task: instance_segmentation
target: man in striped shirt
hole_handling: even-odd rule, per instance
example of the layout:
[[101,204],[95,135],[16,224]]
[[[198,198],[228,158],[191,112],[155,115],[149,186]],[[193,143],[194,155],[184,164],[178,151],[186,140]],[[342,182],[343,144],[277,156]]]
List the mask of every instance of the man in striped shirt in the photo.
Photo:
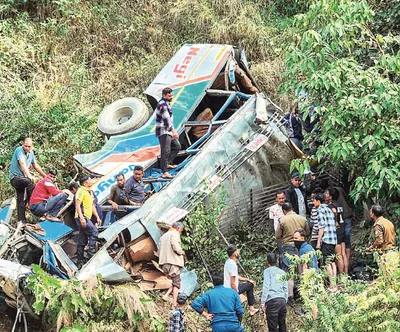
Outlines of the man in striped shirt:
[[314,206],[318,212],[318,224],[319,230],[317,243],[316,248],[321,250],[323,257],[323,264],[327,266],[327,270],[331,288],[334,288],[336,283],[336,278],[337,272],[335,260],[336,258],[335,247],[337,242],[336,223],[336,219],[334,214],[331,210],[326,203],[326,199],[324,194],[319,193],[315,195],[313,200]]
[[[311,210],[310,217],[310,226],[312,230],[311,232],[311,236],[310,243],[313,248],[316,249],[316,248],[318,237],[319,228],[318,227],[318,209],[313,206]],[[312,201],[317,193],[318,192],[313,192],[311,196]]]
[[173,127],[173,117],[172,110],[170,103],[173,97],[172,89],[167,87],[162,90],[162,99],[158,103],[156,109],[156,137],[159,139],[161,151],[161,162],[162,178],[170,179],[173,176],[167,170],[177,167],[173,163],[174,160],[181,147],[178,134]]

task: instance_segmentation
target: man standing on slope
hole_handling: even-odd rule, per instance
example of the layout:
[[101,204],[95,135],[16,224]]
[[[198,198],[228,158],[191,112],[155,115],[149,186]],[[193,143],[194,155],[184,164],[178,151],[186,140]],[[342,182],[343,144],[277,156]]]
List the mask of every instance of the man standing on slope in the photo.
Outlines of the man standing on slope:
[[156,135],[160,142],[161,154],[161,162],[162,178],[171,179],[172,175],[168,172],[168,168],[174,168],[177,166],[172,164],[181,147],[179,140],[179,136],[173,126],[173,113],[170,104],[173,97],[172,89],[167,87],[162,90],[162,99],[158,103],[156,109]]
[[384,212],[382,206],[376,204],[371,207],[370,215],[374,222],[373,228],[375,237],[375,242],[367,249],[369,250],[376,249],[380,250],[384,253],[394,250],[396,245],[396,232],[393,223],[387,219],[383,217]]
[[32,138],[26,137],[22,146],[15,149],[10,166],[10,172],[9,177],[11,185],[15,188],[17,199],[17,211],[18,221],[26,222],[26,217],[25,213],[26,205],[29,201],[35,185],[35,178],[30,172],[31,166],[43,177],[47,176],[42,170],[40,166],[36,161],[33,149],[33,145]]
[[[298,172],[294,172],[291,176],[291,183],[289,187],[285,191],[286,198],[286,202],[292,203],[293,211],[299,215],[305,217],[309,215],[309,209],[307,203],[307,191],[301,185],[301,179]],[[313,179],[311,178],[310,186],[309,190],[312,191],[314,184]]]
[[288,281],[285,280],[286,273],[282,270],[276,267],[276,257],[274,253],[269,253],[267,256],[267,264],[268,268],[264,270],[264,275],[262,292],[261,305],[262,310],[266,313],[266,316],[269,332],[286,332],[286,312],[287,314],[286,304],[288,300]]
[[101,226],[101,222],[94,203],[94,195],[90,188],[92,184],[90,178],[86,175],[82,175],[79,179],[80,186],[75,195],[75,209],[76,207],[75,219],[79,229],[77,252],[77,265],[80,269],[84,264],[84,249],[87,244],[88,246],[88,260],[95,254],[95,243],[97,240],[98,230],[91,220],[93,214],[97,221],[97,226]]
[[[292,263],[286,256],[285,254],[296,256],[298,255],[298,251],[295,246],[293,236],[296,231],[301,229],[305,231],[306,235],[308,236],[310,232],[310,229],[308,224],[306,218],[295,213],[293,210],[292,204],[288,202],[285,202],[282,207],[285,216],[280,219],[280,224],[275,234],[277,239],[281,239],[282,241],[281,267],[283,271],[288,272]],[[289,304],[293,304],[294,288],[294,281],[289,279]]]
[[171,228],[166,233],[162,235],[159,241],[159,252],[157,253],[159,257],[159,263],[164,273],[172,282],[171,286],[163,297],[163,299],[167,301],[170,294],[173,293],[173,308],[177,307],[177,300],[178,294],[181,284],[180,274],[185,262],[185,253],[182,248],[180,235],[184,229],[182,222],[174,222]]
[[321,250],[323,257],[323,265],[327,265],[328,279],[329,277],[330,286],[333,290],[336,286],[336,282],[337,270],[335,260],[335,249],[337,242],[336,224],[336,220],[335,216],[333,212],[326,203],[326,199],[324,194],[320,193],[315,195],[313,202],[314,206],[318,212],[318,226],[319,230],[316,248]]
[[194,300],[191,307],[197,312],[210,320],[212,328],[212,332],[244,332],[243,328],[241,325],[241,321],[244,314],[244,310],[240,300],[238,292],[230,288],[223,287],[224,278],[221,274],[212,275],[212,280],[214,288],[206,292]]

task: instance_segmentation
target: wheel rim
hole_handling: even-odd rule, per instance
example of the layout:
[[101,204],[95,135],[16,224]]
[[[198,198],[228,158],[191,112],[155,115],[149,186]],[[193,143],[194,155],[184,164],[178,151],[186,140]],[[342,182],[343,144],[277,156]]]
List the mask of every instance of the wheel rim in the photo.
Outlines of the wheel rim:
[[133,109],[130,107],[121,107],[114,112],[111,119],[110,119],[113,125],[121,125],[129,120],[133,115]]

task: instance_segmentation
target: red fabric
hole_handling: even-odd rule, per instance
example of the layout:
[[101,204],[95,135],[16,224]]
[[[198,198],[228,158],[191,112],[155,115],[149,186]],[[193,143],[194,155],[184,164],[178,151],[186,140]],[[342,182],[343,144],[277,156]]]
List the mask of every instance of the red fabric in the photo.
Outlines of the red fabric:
[[46,177],[40,180],[36,185],[31,196],[30,201],[30,205],[31,205],[44,202],[44,201],[53,196],[55,196],[61,193],[62,193],[62,191],[57,189],[56,187],[50,178]]

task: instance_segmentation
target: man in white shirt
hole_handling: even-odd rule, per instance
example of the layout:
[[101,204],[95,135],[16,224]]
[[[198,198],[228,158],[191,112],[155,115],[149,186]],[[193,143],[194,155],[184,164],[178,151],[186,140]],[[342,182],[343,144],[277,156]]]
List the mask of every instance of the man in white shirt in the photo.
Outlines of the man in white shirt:
[[276,204],[272,205],[269,209],[269,218],[273,220],[274,222],[274,232],[275,230],[275,233],[279,223],[279,219],[284,216],[283,209],[282,211],[282,206],[285,202],[286,200],[286,196],[283,190],[276,192]]
[[231,245],[227,249],[227,253],[229,257],[226,261],[224,267],[224,287],[233,289],[240,294],[247,292],[246,293],[251,316],[258,312],[259,309],[254,308],[255,300],[254,294],[254,290],[255,282],[249,279],[239,276],[238,271],[237,262],[239,255],[239,251],[236,247]]
[[[276,193],[276,204],[272,205],[269,209],[269,219],[272,219],[274,223],[273,225],[274,227],[274,233],[275,231],[275,234],[279,224],[279,219],[284,216],[283,209],[282,211],[282,206],[286,201],[286,197],[285,192],[281,190]],[[277,245],[278,251],[281,256],[282,253],[282,239],[277,239]]]

